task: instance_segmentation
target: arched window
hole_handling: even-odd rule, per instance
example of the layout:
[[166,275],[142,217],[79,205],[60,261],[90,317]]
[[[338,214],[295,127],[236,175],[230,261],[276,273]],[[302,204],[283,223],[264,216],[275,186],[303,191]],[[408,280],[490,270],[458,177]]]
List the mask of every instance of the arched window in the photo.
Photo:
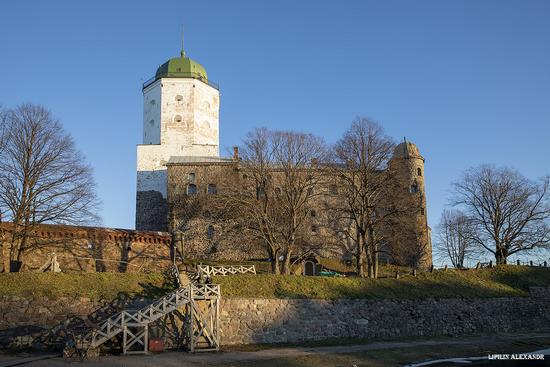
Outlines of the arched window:
[[410,192],[413,193],[418,193],[419,190],[418,185],[416,182],[414,183],[410,186]]
[[181,95],[177,95],[176,94],[175,99],[177,105],[181,105],[183,102],[183,97]]
[[188,174],[188,182],[192,184],[196,183],[195,182],[195,173],[192,172]]
[[313,233],[317,233],[318,227],[317,229],[317,225],[312,225],[311,228],[311,232]]
[[417,168],[417,176],[422,176],[422,172],[421,168]]
[[187,187],[187,195],[196,195],[197,193],[197,186],[194,184],[189,184]]
[[215,231],[213,226],[211,225],[210,224],[207,228],[207,235],[208,239],[212,239],[214,237]]
[[316,217],[316,212],[313,208],[310,212],[310,216],[312,217]]
[[216,194],[217,194],[217,186],[214,184],[208,184],[207,191],[207,193],[211,195]]
[[180,123],[184,120],[182,120],[182,116],[181,115],[177,115],[175,116],[174,117],[174,122],[179,123]]

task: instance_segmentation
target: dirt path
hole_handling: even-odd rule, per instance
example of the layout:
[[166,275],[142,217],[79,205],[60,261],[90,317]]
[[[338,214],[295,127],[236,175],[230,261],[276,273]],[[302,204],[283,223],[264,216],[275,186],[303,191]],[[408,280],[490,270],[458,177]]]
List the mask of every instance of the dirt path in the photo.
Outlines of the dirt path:
[[510,352],[521,351],[526,352],[550,348],[550,333],[514,334],[495,336],[485,336],[457,338],[442,338],[418,340],[376,342],[358,345],[274,348],[250,352],[234,351],[214,353],[202,353],[190,354],[183,352],[168,352],[151,355],[115,356],[104,356],[95,360],[88,360],[81,363],[71,362],[58,358],[35,360],[40,356],[0,356],[0,367],[20,365],[34,367],[68,366],[72,365],[84,367],[124,367],[128,366],[139,367],[159,366],[174,367],[216,366],[220,365],[231,366],[307,366],[312,361],[321,366],[332,366],[332,360],[336,363],[348,363],[349,367],[357,361],[357,367],[369,361],[369,365],[400,365],[428,359],[438,356],[446,358],[465,356],[471,356],[471,352],[481,351],[480,346]]

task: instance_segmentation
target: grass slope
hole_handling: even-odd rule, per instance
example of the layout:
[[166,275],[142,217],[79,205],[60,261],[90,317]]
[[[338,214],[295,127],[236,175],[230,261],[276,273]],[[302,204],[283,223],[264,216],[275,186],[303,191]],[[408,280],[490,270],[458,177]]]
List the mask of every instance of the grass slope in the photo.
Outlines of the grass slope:
[[9,273],[0,275],[0,296],[22,296],[30,298],[43,297],[53,299],[61,297],[69,297],[74,298],[85,297],[97,300],[101,299],[110,300],[116,298],[119,293],[125,293],[131,296],[158,297],[167,291],[163,275],[159,273],[152,274],[132,273]]
[[399,279],[387,278],[382,279],[338,278],[294,276],[276,276],[264,274],[256,275],[240,275],[225,277],[215,277],[214,282],[221,285],[223,297],[262,298],[317,298],[326,299],[349,298],[364,298],[375,299],[379,298],[404,299],[426,298],[430,297],[441,298],[480,298],[514,296],[527,296],[529,286],[550,286],[550,269],[546,268],[515,266],[502,266],[498,268],[461,271],[457,270],[437,271],[433,273],[421,273],[417,277],[407,276]]
[[[416,277],[406,276],[399,279],[387,278],[374,280],[350,277],[340,278],[293,276],[276,276],[268,274],[248,275],[238,275],[214,278],[214,282],[221,285],[222,297],[243,298],[317,298],[326,299],[349,298],[389,299],[442,298],[462,297],[467,298],[480,298],[514,296],[527,296],[529,286],[550,286],[550,268],[515,266],[501,266],[491,269],[471,270],[465,271],[451,270],[420,274]],[[0,296],[13,296],[57,298],[62,296],[75,298],[82,297],[111,300],[121,293],[136,297],[157,298],[171,290],[174,284],[159,273],[149,274],[127,273],[14,273],[12,274],[0,274]]]

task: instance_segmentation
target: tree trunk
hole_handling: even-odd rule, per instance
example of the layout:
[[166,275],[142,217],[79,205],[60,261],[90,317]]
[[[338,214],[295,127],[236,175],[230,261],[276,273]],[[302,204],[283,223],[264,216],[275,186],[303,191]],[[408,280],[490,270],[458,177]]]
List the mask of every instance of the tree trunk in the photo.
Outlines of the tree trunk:
[[290,275],[291,273],[291,256],[292,252],[291,250],[287,250],[285,253],[284,257],[283,270],[283,274],[286,275]]
[[357,250],[356,259],[357,265],[356,263],[358,277],[365,277],[365,271],[364,267],[365,263],[365,250],[362,242],[362,238],[359,233],[358,233],[356,237]]
[[496,262],[497,265],[503,265],[507,264],[508,251],[503,247],[499,245],[497,245],[497,250],[495,254]]
[[378,278],[379,268],[379,259],[378,246],[377,244],[373,244],[373,254],[372,258],[373,264],[373,278]]
[[280,265],[279,260],[277,252],[274,257],[271,260],[271,269],[273,274],[278,275],[280,274]]

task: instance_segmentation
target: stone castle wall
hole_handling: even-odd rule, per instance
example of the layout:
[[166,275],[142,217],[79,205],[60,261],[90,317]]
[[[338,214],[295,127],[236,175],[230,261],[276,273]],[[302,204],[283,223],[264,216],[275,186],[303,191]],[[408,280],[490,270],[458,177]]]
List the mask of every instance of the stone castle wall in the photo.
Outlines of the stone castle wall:
[[544,330],[550,328],[550,288],[543,295],[520,298],[456,299],[394,300],[341,299],[335,300],[269,299],[223,299],[221,305],[222,345],[259,343],[275,343],[309,341],[337,338],[394,339],[413,337],[449,336]]
[[[372,300],[362,299],[314,300],[299,299],[252,299],[222,298],[220,310],[221,345],[243,344],[295,342],[337,338],[394,339],[414,337],[453,336],[510,332],[529,332],[550,330],[550,288],[531,288],[531,297],[521,297],[474,299]],[[84,298],[75,300],[67,298],[52,300],[44,298],[33,299],[5,296],[0,298],[0,348],[20,347],[44,337],[48,330],[70,315],[85,317],[103,306],[107,303]]]
[[[108,228],[86,227],[59,225],[39,225],[35,229],[29,240],[33,245],[26,251],[21,259],[23,271],[37,270],[48,261],[52,253],[55,253],[58,262],[62,271],[111,272],[128,272],[159,271],[171,265],[171,234],[164,232],[156,232],[138,231]],[[9,240],[13,228],[11,223],[2,223],[0,227],[0,240]]]

